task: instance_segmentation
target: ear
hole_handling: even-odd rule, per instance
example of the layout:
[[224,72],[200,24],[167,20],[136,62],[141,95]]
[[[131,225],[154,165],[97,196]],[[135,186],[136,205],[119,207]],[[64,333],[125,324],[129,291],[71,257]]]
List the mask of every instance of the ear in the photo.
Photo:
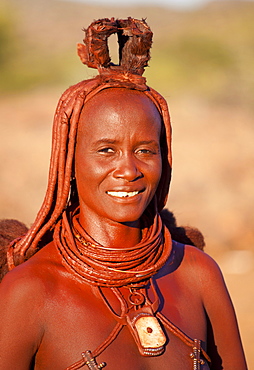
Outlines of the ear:
[[78,43],[77,46],[77,52],[80,58],[82,63],[85,64],[87,64],[87,49],[85,45],[80,43]]

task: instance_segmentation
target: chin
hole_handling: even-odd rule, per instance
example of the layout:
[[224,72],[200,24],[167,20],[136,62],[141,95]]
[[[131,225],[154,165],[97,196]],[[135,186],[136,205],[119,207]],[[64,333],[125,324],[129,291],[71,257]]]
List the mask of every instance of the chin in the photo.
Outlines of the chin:
[[129,224],[134,225],[135,223],[136,227],[139,223],[141,216],[137,217],[130,217],[129,214],[127,218],[127,216],[125,217],[114,217],[114,218],[113,222],[114,221],[119,223],[128,225]]
[[119,214],[115,213],[113,217],[110,217],[112,221],[113,221],[124,224],[139,224],[140,219],[142,216],[143,212],[139,213],[129,212],[126,214]]
[[149,201],[149,203],[144,205],[140,207],[135,207],[137,206],[131,207],[130,205],[126,207],[121,206],[118,210],[116,208],[112,210],[111,214],[108,213],[108,218],[112,220],[113,221],[124,224],[139,224],[139,222],[142,216],[147,209],[150,203]]

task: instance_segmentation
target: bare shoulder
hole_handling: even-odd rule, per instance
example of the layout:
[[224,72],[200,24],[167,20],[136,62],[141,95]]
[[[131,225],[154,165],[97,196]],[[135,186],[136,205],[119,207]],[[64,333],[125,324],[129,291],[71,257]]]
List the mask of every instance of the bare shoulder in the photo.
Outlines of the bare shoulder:
[[215,311],[215,309],[219,304],[218,300],[227,307],[231,309],[232,305],[230,297],[220,268],[214,259],[203,251],[193,246],[181,244],[177,242],[175,243],[174,248],[177,250],[183,250],[182,254],[183,256],[180,264],[176,271],[176,276],[183,289],[190,289],[195,293],[195,297],[199,299],[206,311]]
[[184,261],[184,265],[188,274],[191,274],[193,280],[198,291],[201,293],[202,297],[203,303],[207,310],[212,309],[217,306],[219,298],[228,308],[232,305],[231,299],[221,270],[219,266],[215,260],[210,256],[206,253],[192,246],[186,245],[185,248]]
[[214,259],[205,252],[194,246],[188,245],[186,244],[184,248],[185,248],[185,259],[187,259],[189,263],[193,263],[199,265],[202,269],[202,267],[207,268],[218,268],[218,266]]
[[[195,281],[194,285],[201,298],[207,317],[209,323],[208,328],[208,351],[214,364],[212,368],[215,369],[221,368],[246,370],[246,364],[234,308],[221,271],[215,260],[205,253],[192,246],[185,246],[184,265],[188,274],[192,274],[192,282]],[[232,348],[229,356],[228,348]]]
[[15,369],[17,362],[20,364],[19,370],[26,370],[31,367],[31,362],[40,346],[46,331],[49,314],[48,308],[56,293],[60,278],[61,272],[61,264],[53,244],[51,243],[38,252],[27,261],[13,269],[13,270],[6,274],[0,285],[0,297],[1,301],[0,310],[0,353],[1,363],[5,369]]
[[216,282],[219,283],[224,284],[223,276],[220,268],[217,263],[213,258],[203,251],[202,251],[195,247],[189,245],[185,245],[184,257],[183,262],[184,262],[183,266],[184,266],[188,273],[192,273],[199,281],[199,283],[207,285],[208,284],[212,284]]
[[[29,304],[30,307],[36,304],[40,300],[45,300],[46,286],[53,278],[52,269],[54,264],[56,267],[57,261],[53,256],[49,258],[49,250],[53,250],[52,246],[45,246],[45,251],[43,250],[39,252],[28,260],[28,261],[18,266],[6,274],[0,285],[0,289],[1,303],[4,299],[10,302],[14,301],[16,306],[18,302],[24,301],[23,304]],[[31,302],[29,302],[29,297],[32,297]],[[47,279],[44,278],[46,274]]]
[[232,304],[227,287],[226,286],[223,275],[220,268],[213,258],[204,252],[197,249],[197,248],[187,245],[186,244],[185,249],[183,268],[185,268],[185,273],[191,275],[196,291],[201,293],[202,300],[205,308],[207,312],[215,311],[217,307],[222,306],[226,307],[231,310],[232,308]]
[[50,280],[50,266],[51,262],[46,260],[43,253],[38,252],[38,257],[36,255],[26,262],[6,274],[0,285],[0,297],[1,301],[0,310],[0,356],[3,367],[7,369],[16,368],[17,361],[20,365],[19,369],[28,369],[35,354],[39,347],[45,331],[45,310],[47,306],[48,296],[49,289],[46,284],[50,284],[44,279],[46,271]]

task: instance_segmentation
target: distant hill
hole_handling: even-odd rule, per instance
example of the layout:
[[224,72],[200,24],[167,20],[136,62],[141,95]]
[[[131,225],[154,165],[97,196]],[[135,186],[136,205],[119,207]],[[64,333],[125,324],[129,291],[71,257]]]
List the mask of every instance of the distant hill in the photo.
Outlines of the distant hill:
[[201,95],[209,100],[230,104],[246,104],[251,106],[254,93],[254,79],[253,75],[254,55],[254,3],[246,1],[214,1],[203,7],[192,11],[177,11],[169,8],[145,7],[117,7],[95,6],[73,1],[41,0],[2,0],[3,5],[0,14],[0,65],[1,69],[0,92],[29,89],[38,85],[53,84],[70,84],[93,75],[94,71],[90,71],[80,63],[76,55],[76,43],[81,42],[83,37],[82,28],[87,26],[95,19],[105,17],[129,17],[146,18],[154,33],[154,46],[152,50],[152,68],[146,71],[150,84],[167,94],[194,94]]

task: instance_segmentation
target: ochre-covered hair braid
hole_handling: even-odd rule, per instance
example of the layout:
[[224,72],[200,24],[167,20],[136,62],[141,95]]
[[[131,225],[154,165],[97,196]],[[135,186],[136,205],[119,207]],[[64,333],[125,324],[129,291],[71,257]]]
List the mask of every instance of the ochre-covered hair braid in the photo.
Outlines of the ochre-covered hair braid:
[[[30,258],[40,248],[52,239],[51,233],[56,222],[61,216],[66,207],[73,202],[73,194],[76,194],[76,184],[73,180],[73,171],[77,130],[80,114],[85,103],[101,90],[108,88],[124,87],[130,89],[140,90],[154,102],[161,115],[165,130],[164,140],[162,144],[163,161],[162,166],[162,176],[156,192],[157,207],[159,211],[164,207],[168,192],[171,174],[171,129],[169,113],[166,101],[160,94],[146,85],[146,81],[142,74],[150,56],[149,52],[152,41],[152,32],[145,22],[131,18],[116,21],[112,19],[103,19],[93,22],[86,31],[85,45],[78,44],[78,53],[83,63],[98,69],[99,75],[92,79],[83,81],[67,89],[60,98],[54,117],[50,166],[47,191],[43,203],[34,223],[24,237],[12,243],[8,251],[8,265],[10,269]],[[117,66],[112,64],[108,55],[104,56],[101,54],[108,52],[107,45],[107,36],[117,32],[120,46],[120,62]],[[100,41],[99,46],[94,43],[95,38]],[[132,61],[127,65],[128,60]],[[121,55],[123,58],[121,64]]]

